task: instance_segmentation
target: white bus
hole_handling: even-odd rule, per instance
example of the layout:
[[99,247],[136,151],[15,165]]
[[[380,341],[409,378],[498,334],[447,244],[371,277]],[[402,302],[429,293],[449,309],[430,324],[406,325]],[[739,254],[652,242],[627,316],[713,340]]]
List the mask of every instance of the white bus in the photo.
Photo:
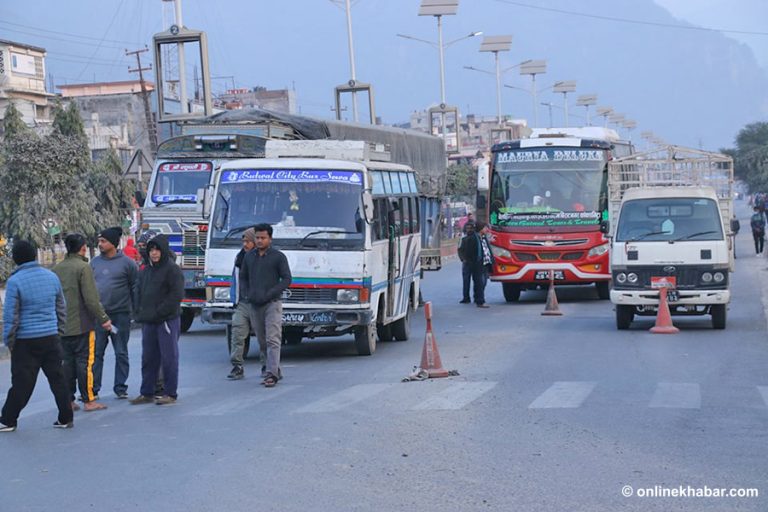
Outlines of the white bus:
[[295,345],[305,339],[353,334],[358,354],[369,355],[375,351],[377,341],[408,340],[410,314],[418,305],[420,278],[421,226],[416,175],[411,167],[387,162],[386,153],[374,150],[369,143],[350,141],[270,141],[267,145],[267,158],[224,162],[217,176],[212,202],[205,268],[209,302],[203,313],[205,321],[228,325],[228,342],[231,335],[230,323],[233,307],[230,291],[235,257],[240,248],[242,232],[255,224],[265,222],[274,226],[273,246],[287,255],[293,277],[292,285],[283,295],[284,342]]

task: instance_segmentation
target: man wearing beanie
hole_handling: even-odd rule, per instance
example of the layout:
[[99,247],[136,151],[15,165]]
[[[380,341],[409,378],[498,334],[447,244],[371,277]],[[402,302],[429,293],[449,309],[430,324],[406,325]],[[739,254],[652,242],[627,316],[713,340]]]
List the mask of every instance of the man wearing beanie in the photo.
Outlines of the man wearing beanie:
[[242,264],[245,255],[255,248],[256,234],[254,228],[248,228],[242,236],[242,247],[236,257],[232,276],[233,280],[230,290],[230,298],[235,307],[232,319],[230,351],[230,356],[233,367],[227,378],[231,380],[238,380],[244,378],[244,368],[243,370],[245,340],[249,338],[252,329],[248,304],[243,300],[245,296],[244,283],[241,278]]
[[6,284],[6,297],[3,313],[3,341],[11,351],[11,376],[12,383],[0,416],[0,432],[12,432],[16,430],[19,414],[31,397],[40,368],[44,371],[58,408],[58,418],[53,426],[57,428],[71,428],[73,424],[73,413],[63,373],[59,332],[63,331],[66,313],[64,296],[58,277],[52,272],[41,267],[36,261],[37,251],[35,245],[23,240],[19,240],[13,243],[12,257],[17,266]]
[[66,301],[67,317],[61,341],[64,354],[64,369],[65,377],[71,396],[73,410],[78,410],[74,394],[78,386],[83,401],[85,411],[93,411],[107,408],[98,402],[93,387],[93,366],[95,355],[95,324],[100,324],[102,328],[108,331],[112,328],[111,322],[101,305],[92,270],[85,256],[87,249],[85,238],[79,234],[69,234],[65,239],[67,254],[64,260],[53,268],[53,272],[59,277]]
[[129,362],[128,345],[130,334],[131,315],[135,310],[134,303],[138,285],[138,267],[135,261],[125,255],[119,250],[122,228],[114,227],[103,230],[100,234],[98,240],[99,255],[90,262],[93,271],[100,300],[114,327],[112,331],[99,326],[96,329],[96,346],[94,370],[94,391],[97,396],[101,388],[104,357],[110,338],[115,354],[115,366],[113,390],[116,398],[123,399],[127,398],[127,381],[129,374]]

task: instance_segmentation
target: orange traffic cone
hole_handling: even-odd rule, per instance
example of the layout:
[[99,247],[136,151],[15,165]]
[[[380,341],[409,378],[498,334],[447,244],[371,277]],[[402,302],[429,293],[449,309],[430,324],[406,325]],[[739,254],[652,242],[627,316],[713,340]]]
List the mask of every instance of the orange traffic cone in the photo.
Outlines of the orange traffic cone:
[[667,287],[659,289],[659,303],[655,326],[650,329],[650,333],[661,334],[674,334],[679,332],[679,329],[675,327],[672,323],[671,315],[667,299]]
[[426,334],[421,359],[420,368],[428,373],[429,378],[434,378],[449,377],[449,372],[443,368],[435,337],[433,333],[431,321],[432,317],[431,302],[424,303],[424,309],[426,321]]
[[547,294],[547,299],[545,309],[540,315],[547,316],[560,316],[563,314],[560,310],[555,291],[554,282],[554,273],[551,269],[549,273],[550,282]]

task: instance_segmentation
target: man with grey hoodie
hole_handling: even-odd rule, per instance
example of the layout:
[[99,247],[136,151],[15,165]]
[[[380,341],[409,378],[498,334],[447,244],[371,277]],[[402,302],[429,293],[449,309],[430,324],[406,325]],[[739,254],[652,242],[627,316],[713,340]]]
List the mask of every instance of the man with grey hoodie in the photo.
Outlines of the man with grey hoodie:
[[93,259],[91,263],[101,303],[112,321],[113,329],[109,331],[97,326],[96,331],[96,356],[93,370],[94,376],[93,392],[98,395],[101,385],[104,357],[107,346],[111,338],[116,360],[113,390],[117,399],[124,399],[128,397],[126,384],[129,373],[128,343],[130,335],[130,324],[138,287],[138,268],[136,263],[119,250],[122,228],[114,227],[103,230],[99,235],[98,244],[100,255]]

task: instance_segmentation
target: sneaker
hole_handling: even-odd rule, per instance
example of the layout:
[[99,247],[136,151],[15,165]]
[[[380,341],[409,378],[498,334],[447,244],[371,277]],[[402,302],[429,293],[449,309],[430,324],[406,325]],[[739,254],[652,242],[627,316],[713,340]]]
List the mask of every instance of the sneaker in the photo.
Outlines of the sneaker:
[[461,304],[469,304],[471,301],[468,299],[464,299],[459,302]]
[[227,377],[227,379],[232,380],[239,380],[244,378],[244,371],[242,366],[240,365],[234,365],[231,371]]
[[128,399],[128,393],[124,391],[120,391],[122,392],[116,392],[115,394],[115,398],[118,399]]
[[0,432],[13,432],[17,429],[17,425],[10,426],[0,422]]
[[82,408],[80,406],[76,401],[72,401],[71,403],[71,407],[73,411],[73,412],[78,411]]
[[176,403],[177,399],[174,397],[167,395],[164,396],[155,400],[154,403],[157,405],[172,405]]
[[96,401],[92,401],[84,404],[84,410],[85,412],[89,412],[106,409],[108,407],[107,406],[103,404]]
[[130,400],[129,403],[132,405],[148,404],[153,403],[154,399],[153,397],[142,395],[140,395],[135,398]]
[[477,304],[477,307],[480,308],[490,308],[490,306],[484,303],[480,304]]
[[57,420],[53,425],[54,428],[61,429],[69,429],[73,428],[73,421],[71,421],[67,423],[62,423]]

